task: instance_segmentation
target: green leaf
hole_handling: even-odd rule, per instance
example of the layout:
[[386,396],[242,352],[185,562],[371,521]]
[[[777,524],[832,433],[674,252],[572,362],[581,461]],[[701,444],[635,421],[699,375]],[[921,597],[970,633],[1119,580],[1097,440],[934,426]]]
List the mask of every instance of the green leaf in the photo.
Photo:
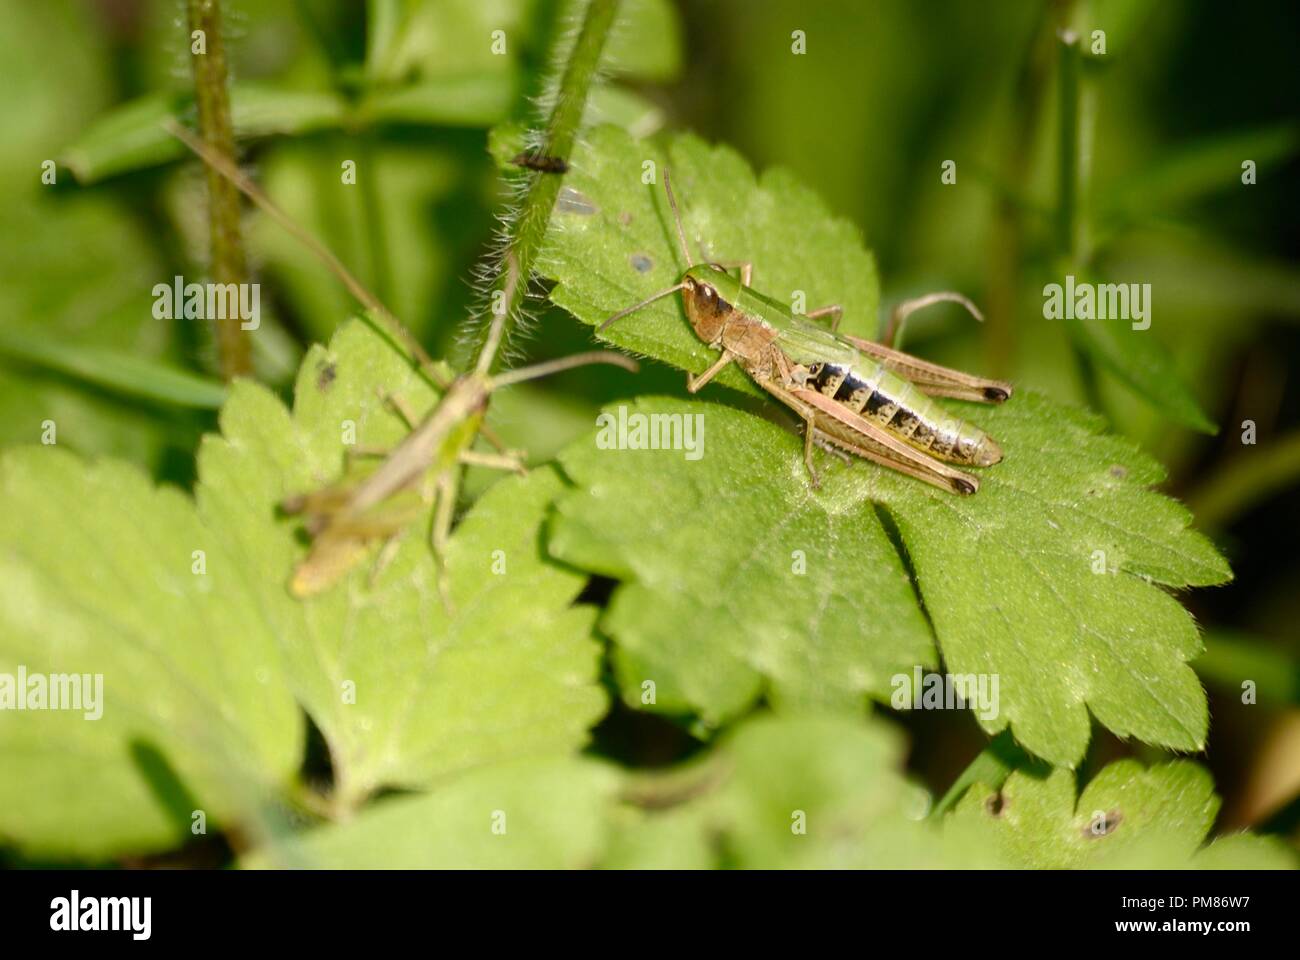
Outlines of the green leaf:
[[970,840],[993,845],[997,854],[1015,866],[1033,868],[1260,869],[1290,869],[1296,866],[1294,855],[1276,839],[1236,834],[1203,846],[1220,804],[1209,775],[1202,767],[1187,761],[1166,762],[1147,769],[1135,760],[1122,760],[1105,767],[1076,798],[1075,777],[1069,770],[1057,769],[1049,773],[1016,771],[997,792],[981,784],[972,788],[944,824],[949,836],[966,833]]
[[764,868],[929,867],[988,865],[995,861],[957,840],[949,841],[918,817],[924,810],[925,794],[900,776],[902,738],[885,724],[829,718],[777,719],[764,716],[745,723],[701,759],[669,770],[633,775],[584,759],[534,759],[471,771],[439,786],[428,796],[381,801],[347,824],[325,827],[273,845],[244,860],[244,865],[340,868],[569,868],[578,867],[686,869],[726,866]]
[[426,795],[381,801],[347,824],[321,828],[296,835],[247,857],[241,865],[249,868],[414,869],[572,869],[593,866],[603,846],[608,803],[612,800],[619,777],[613,768],[585,759],[548,757],[498,764],[470,771]]
[[226,389],[223,383],[172,366],[118,351],[48,340],[32,331],[0,328],[0,355],[46,367],[127,395],[174,405],[207,409],[219,408],[226,395]]
[[178,420],[165,425],[153,410],[87,387],[87,378],[79,372],[93,366],[97,382],[113,379],[115,388],[136,392],[142,372],[168,370],[167,385],[153,384],[169,395],[186,394],[195,400],[197,383],[182,373],[188,387],[169,374],[179,373],[168,323],[152,316],[151,288],[164,277],[163,268],[136,219],[106,197],[55,195],[41,187],[8,198],[5,205],[8,229],[0,235],[0,338],[6,346],[0,365],[0,445],[41,441],[47,420],[55,424],[59,444],[82,453],[124,456],[138,463],[154,463],[167,442],[189,449],[197,438]]
[[[264,188],[287,213],[324,242],[389,309],[423,342],[431,342],[432,325],[455,317],[457,299],[466,295],[453,252],[464,239],[462,220],[472,220],[477,210],[475,192],[464,188],[459,171],[462,158],[429,144],[378,143],[360,155],[344,141],[325,143],[284,141],[266,150],[259,162]],[[250,215],[247,234],[250,248],[262,261],[312,341],[326,342],[356,310],[356,302],[318,258],[271,219],[256,211]],[[386,185],[371,196],[364,184],[355,189],[340,184],[341,164],[352,159],[373,181]],[[456,216],[430,217],[429,211],[455,208]]]
[[588,435],[561,455],[561,463],[580,491],[561,500],[550,540],[551,552],[567,563],[627,582],[615,594],[601,627],[616,639],[615,668],[628,704],[640,705],[643,682],[654,681],[658,710],[676,713],[698,712],[703,727],[716,727],[746,711],[765,690],[778,707],[852,707],[869,694],[886,699],[892,675],[938,664],[933,641],[902,562],[869,501],[851,502],[842,495],[832,503],[808,495],[801,456],[802,446],[792,434],[724,407],[644,397],[626,410],[633,416],[658,413],[703,416],[703,461],[692,462],[680,451],[612,451],[598,449]]
[[1300,129],[1292,125],[1275,125],[1231,134],[1220,133],[1211,138],[1181,145],[1143,170],[1129,176],[1112,187],[1103,187],[1099,192],[1104,229],[1118,229],[1143,219],[1166,218],[1172,210],[1207,195],[1242,187],[1243,161],[1250,160],[1256,164],[1257,173],[1270,169],[1295,154],[1300,147]]
[[[184,147],[161,126],[166,118],[184,119],[193,109],[192,94],[150,94],[118,107],[98,118],[64,153],[62,160],[83,183],[91,183],[139,169],[156,166],[188,154]],[[235,135],[239,139],[277,134],[300,134],[337,127],[343,122],[348,106],[334,93],[297,91],[250,85],[236,85],[231,88],[231,112]]]
[[505,117],[516,95],[519,81],[513,73],[496,70],[483,70],[452,76],[441,76],[424,82],[377,90],[365,100],[360,110],[360,116],[369,122],[407,123],[441,126],[487,126]]
[[[231,822],[256,804],[259,791],[287,785],[302,758],[303,722],[289,691],[273,635],[242,572],[243,560],[229,553],[211,528],[200,521],[189,498],[173,488],[156,488],[138,468],[108,459],[90,464],[52,445],[9,450],[0,463],[0,591],[0,673],[102,675],[102,717],[87,720],[85,710],[6,711],[0,727],[0,836],[34,853],[97,859],[124,850],[166,849],[189,835],[191,810],[202,809],[213,823]],[[199,550],[205,552],[206,575],[191,572]]]
[[[370,12],[376,19],[376,29],[367,38],[366,76],[375,87],[399,84],[411,77],[433,81],[449,76],[497,73],[503,75],[513,72],[530,24],[529,5],[504,0],[444,0],[438,3],[414,3],[372,2]],[[505,55],[494,49],[494,30],[504,33]]]
[[1248,682],[1252,684],[1251,692],[1263,706],[1282,706],[1300,702],[1300,661],[1281,642],[1243,632],[1219,629],[1208,632],[1205,638],[1205,653],[1195,661],[1195,668],[1208,685],[1235,696],[1244,696],[1244,685]]
[[293,564],[304,552],[294,523],[276,516],[280,499],[338,478],[350,421],[361,444],[391,444],[405,430],[376,394],[377,385],[396,392],[417,412],[434,398],[404,360],[365,326],[354,323],[304,361],[292,415],[268,390],[242,380],[233,387],[221,417],[222,435],[206,437],[200,452],[197,503],[175,489],[156,489],[136,469],[109,460],[90,465],[55,447],[19,449],[0,460],[0,484],[6,508],[0,521],[0,671],[103,673],[106,703],[101,721],[62,711],[12,713],[0,727],[0,834],[26,850],[91,857],[174,846],[187,834],[192,809],[204,809],[216,824],[256,822],[267,799],[290,797],[304,747],[300,703],[311,715],[330,749],[336,809],[345,810],[383,786],[418,788],[466,768],[517,756],[561,753],[580,745],[604,708],[591,608],[572,605],[585,579],[544,559],[537,541],[544,515],[561,482],[547,469],[497,483],[461,522],[446,558],[453,615],[439,601],[432,555],[418,525],[402,541],[391,563],[376,576],[364,566],[335,588],[307,604],[292,599],[284,588]]
[[[420,524],[408,533],[373,585],[365,565],[347,580],[309,603],[289,602],[283,588],[292,565],[304,552],[287,525],[268,522],[282,498],[335,480],[343,469],[342,433],[352,421],[358,444],[389,446],[405,435],[406,428],[375,393],[379,384],[419,413],[433,396],[406,361],[369,329],[355,322],[342,329],[328,348],[314,347],[301,368],[292,418],[265,390],[237,389],[221,416],[224,439],[209,437],[199,454],[199,512],[221,523],[244,557],[288,658],[296,693],[329,743],[338,792],[355,800],[383,786],[421,787],[450,772],[500,757],[561,750],[582,744],[589,726],[605,711],[606,699],[596,682],[599,650],[591,638],[594,608],[571,605],[585,579],[546,560],[537,541],[542,518],[561,483],[552,470],[500,481],[478,502],[456,531],[447,561],[454,617],[440,603],[432,555]],[[345,702],[343,683],[355,684],[355,703]]]
[[[998,677],[998,715],[979,718],[990,735],[1008,727],[1026,748],[1059,764],[1077,765],[1089,740],[1089,710],[1114,733],[1177,749],[1201,749],[1207,723],[1205,695],[1187,662],[1201,650],[1196,628],[1184,609],[1156,584],[1175,587],[1222,582],[1230,572],[1208,541],[1186,528],[1189,516],[1179,504],[1145,489],[1163,474],[1128,441],[1100,433],[1098,420],[1024,392],[1000,408],[962,407],[1004,445],[1005,461],[982,472],[980,493],[963,499],[870,464],[823,466],[823,488],[811,492],[802,463],[802,443],[794,433],[758,417],[715,404],[652,397],[628,406],[627,415],[703,416],[703,456],[693,462],[680,450],[607,450],[588,437],[573,444],[560,459],[576,490],[558,502],[550,550],[567,563],[623,580],[601,625],[616,641],[615,664],[627,703],[639,705],[643,681],[656,682],[658,711],[698,713],[708,727],[743,713],[765,689],[779,708],[841,707],[867,694],[885,700],[935,657],[920,605],[928,614],[949,672]],[[895,525],[914,575],[914,588],[877,508]]]
[[[846,221],[832,218],[817,196],[783,169],[768,170],[757,182],[743,159],[726,146],[711,147],[690,134],[673,138],[667,150],[604,125],[593,129],[577,150],[552,218],[552,226],[539,268],[544,275],[559,282],[550,298],[587,324],[598,325],[614,313],[676,283],[685,269],[661,180],[663,168],[668,167],[694,258],[753,261],[755,287],[786,303],[802,290],[807,311],[835,302],[844,306],[844,332],[874,336],[879,298],[875,264],[856,229]],[[675,299],[666,297],[597,335],[612,343],[693,371],[703,370],[716,356],[692,334]],[[757,395],[758,390],[738,368],[728,368],[716,381]],[[654,164],[655,182],[642,183],[648,162]]]
[[679,15],[670,0],[624,0],[617,23],[612,33],[603,58],[613,73],[642,81],[663,83],[673,79],[680,73],[682,58]]
[[[1130,760],[1110,766],[1085,791],[1075,816],[1075,792],[1069,771],[1058,771],[1045,781],[1017,770],[1002,792],[1000,808],[982,783],[975,786],[958,809],[938,824],[924,819],[928,796],[902,776],[904,746],[897,730],[882,721],[827,716],[787,718],[759,715],[740,724],[704,754],[669,769],[631,773],[585,759],[541,757],[471,770],[437,786],[431,795],[379,801],[351,821],[284,838],[244,859],[243,866],[349,869],[407,868],[797,869],[921,869],[1120,866],[1229,868],[1294,867],[1294,856],[1274,839],[1241,834],[1220,839],[1200,850],[1217,806],[1207,773],[1191,763],[1168,764],[1147,772]],[[1087,803],[1119,816],[1108,835],[1083,835],[1092,818]]]
[[[922,608],[928,615],[949,671],[999,677],[1000,710],[980,721],[990,734],[1008,727],[1029,750],[1067,766],[1079,763],[1089,739],[1089,710],[1112,731],[1176,749],[1201,749],[1207,725],[1205,695],[1187,664],[1201,647],[1191,617],[1161,588],[1222,583],[1231,573],[1209,542],[1189,529],[1186,509],[1146,488],[1164,478],[1160,467],[1128,441],[1101,434],[1099,420],[1023,391],[1001,408],[953,404],[952,409],[989,431],[1006,450],[1005,462],[982,472],[983,487],[975,497],[958,498],[869,464],[833,468],[821,493],[810,492],[796,436],[770,423],[716,404],[649,399],[630,408],[637,414],[703,415],[707,438],[703,462],[688,461],[681,450],[600,451],[590,438],[577,442],[561,459],[577,490],[560,502],[550,549],[566,562],[624,580],[602,625],[616,641],[615,664],[626,701],[638,705],[642,681],[656,681],[658,711],[696,713],[707,728],[735,717],[767,689],[780,706],[840,706],[866,695],[888,699],[914,668],[936,662]],[[690,243],[706,257],[752,259],[756,287],[783,298],[803,289],[809,305],[837,301],[846,307],[845,324],[871,325],[877,298],[874,270],[850,226],[830,219],[815,198],[786,174],[769,172],[756,184],[740,158],[687,136],[667,149]],[[541,270],[559,283],[551,298],[590,324],[676,281],[681,268],[661,187],[640,184],[643,159],[664,166],[664,153],[603,127],[593,132],[565,182]],[[692,334],[676,298],[666,298],[609,329],[612,342],[698,373],[717,357]],[[914,576],[911,586],[877,505],[896,529]],[[732,366],[717,379],[744,388],[746,375]],[[797,550],[807,559],[807,573],[796,572]]]
[[903,738],[884,722],[825,717],[786,719],[760,716],[743,724],[717,744],[705,758],[686,767],[633,779],[623,793],[633,806],[623,810],[604,866],[626,868],[698,868],[719,866],[762,869],[948,868],[996,865],[996,861],[958,837],[948,842],[923,819],[927,801],[924,790],[909,784],[902,776]]

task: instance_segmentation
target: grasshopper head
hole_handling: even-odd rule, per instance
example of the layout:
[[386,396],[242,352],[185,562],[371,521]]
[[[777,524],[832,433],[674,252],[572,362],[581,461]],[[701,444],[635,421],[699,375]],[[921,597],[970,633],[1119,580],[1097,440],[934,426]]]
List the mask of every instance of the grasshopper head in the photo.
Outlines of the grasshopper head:
[[716,264],[698,264],[690,267],[683,275],[681,281],[683,301],[689,321],[700,339],[709,344],[715,343],[721,336],[724,325],[732,313],[741,288],[740,281],[729,274]]

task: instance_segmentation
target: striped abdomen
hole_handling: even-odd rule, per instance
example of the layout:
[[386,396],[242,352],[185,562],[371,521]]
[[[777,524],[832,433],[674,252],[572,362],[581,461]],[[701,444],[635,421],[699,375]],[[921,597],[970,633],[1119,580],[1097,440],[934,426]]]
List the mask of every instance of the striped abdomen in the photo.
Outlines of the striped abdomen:
[[954,463],[987,467],[1000,461],[1003,453],[994,440],[977,427],[949,414],[911,382],[865,357],[852,366],[838,364],[814,363],[796,372],[807,375],[803,385],[833,398],[846,409],[883,428],[909,444],[939,459]]

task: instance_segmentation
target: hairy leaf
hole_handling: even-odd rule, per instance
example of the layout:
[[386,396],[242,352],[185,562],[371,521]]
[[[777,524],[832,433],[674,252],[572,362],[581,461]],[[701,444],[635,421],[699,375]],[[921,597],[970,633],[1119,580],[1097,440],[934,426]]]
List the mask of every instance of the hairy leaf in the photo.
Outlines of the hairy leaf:
[[298,834],[247,857],[242,865],[252,868],[407,869],[569,869],[595,866],[604,839],[607,804],[612,801],[619,777],[613,768],[587,759],[546,757],[503,763],[476,769],[438,787],[428,795],[380,801],[348,824],[328,826]]
[[0,459],[0,487],[6,507],[0,521],[0,674],[103,674],[103,718],[83,719],[84,711],[6,712],[0,727],[0,835],[29,851],[92,857],[171,846],[188,833],[192,810],[202,810],[217,823],[257,821],[267,799],[290,796],[303,755],[305,706],[327,741],[335,779],[332,799],[342,810],[381,786],[422,787],[454,771],[513,756],[563,752],[579,745],[603,710],[590,608],[572,605],[584,578],[544,559],[537,540],[546,508],[562,484],[552,470],[500,481],[474,506],[454,535],[447,564],[453,612],[440,602],[424,526],[413,528],[372,586],[365,565],[339,586],[306,604],[290,598],[284,584],[302,551],[293,522],[276,516],[281,498],[336,479],[342,467],[345,433],[354,427],[358,444],[391,443],[404,429],[375,393],[378,385],[397,392],[418,412],[434,398],[390,346],[356,323],[305,360],[292,415],[268,390],[238,382],[222,412],[222,435],[207,437],[200,454],[197,503],[176,489],[157,489],[134,467],[110,461],[88,464],[56,447],[22,448]]
[[[669,168],[693,260],[748,261],[754,263],[754,286],[784,303],[802,296],[805,312],[836,302],[845,307],[843,330],[865,336],[874,335],[879,296],[874,259],[863,248],[858,231],[846,221],[832,218],[820,200],[786,171],[774,168],[757,180],[743,159],[728,147],[711,147],[692,135],[676,136],[666,150],[609,126],[596,127],[576,152],[552,218],[551,232],[538,269],[558,283],[550,298],[585,323],[598,325],[614,313],[678,282],[686,266],[675,235],[662,181],[664,168]],[[617,345],[693,371],[701,371],[716,357],[691,333],[676,299],[667,297],[620,321],[599,336]],[[716,381],[742,390],[757,391],[740,370],[729,367]]]
[[947,868],[997,865],[960,836],[947,842],[922,819],[927,803],[924,791],[908,783],[900,773],[903,751],[900,736],[885,724],[825,717],[779,718],[760,716],[741,725],[700,761],[668,773],[648,774],[631,782],[623,795],[634,803],[621,816],[607,860],[609,866],[647,868],[718,867],[773,868]]
[[1126,761],[1106,768],[1078,803],[1105,803],[1121,817],[1109,835],[1082,837],[1090,818],[1073,815],[1075,796],[1070,773],[1061,770],[1046,783],[1017,772],[995,809],[982,785],[974,787],[962,807],[939,824],[923,819],[928,797],[902,775],[903,743],[896,730],[879,721],[824,717],[779,718],[768,715],[745,720],[702,755],[666,770],[627,772],[587,759],[542,757],[471,770],[439,785],[430,795],[381,800],[353,820],[285,838],[243,859],[246,867],[371,868],[460,868],[464,867],[662,869],[753,868],[888,869],[1131,865],[1185,866],[1216,867],[1292,867],[1294,859],[1277,843],[1247,834],[1224,838],[1199,851],[1216,806],[1207,773],[1187,762],[1148,771]]
[[[1029,393],[977,415],[1007,451],[1004,462],[983,472],[980,493],[963,499],[869,464],[823,465],[823,489],[813,492],[804,473],[801,442],[792,431],[723,405],[660,398],[644,399],[622,411],[630,425],[642,416],[703,417],[702,457],[691,461],[682,450],[600,449],[600,431],[572,445],[560,459],[577,489],[558,503],[550,549],[568,563],[622,580],[602,625],[616,641],[615,661],[626,701],[639,707],[647,680],[655,683],[655,710],[698,713],[708,727],[739,715],[766,689],[778,708],[842,707],[867,694],[891,701],[916,668],[936,661],[922,611],[928,614],[949,672],[997,678],[995,708],[977,715],[990,734],[1007,727],[1028,749],[1057,763],[1075,765],[1089,742],[1089,711],[1116,733],[1179,749],[1200,749],[1207,725],[1205,695],[1187,662],[1201,650],[1193,620],[1160,586],[1219,582],[1229,573],[1207,540],[1186,529],[1187,512],[1145,487],[1160,478],[1159,468],[1127,441],[1098,433],[1097,421]],[[914,591],[877,507],[895,527],[914,574]],[[617,439],[618,408],[611,408],[610,439]]]
[[[65,151],[62,160],[84,184],[138,170],[151,167],[188,155],[184,146],[162,126],[166,118],[183,118],[194,109],[192,96],[185,94],[171,95],[151,94],[118,107],[98,119]],[[344,121],[347,106],[341,98],[331,93],[302,92],[239,84],[231,89],[231,113],[235,136],[241,138],[280,134],[298,134],[336,128]]]
[[[998,680],[998,704],[979,718],[990,734],[1008,727],[1027,748],[1060,764],[1077,765],[1089,739],[1089,710],[1115,733],[1178,749],[1200,749],[1207,725],[1205,696],[1187,662],[1201,649],[1191,617],[1161,588],[1221,583],[1231,572],[1207,540],[1187,528],[1190,517],[1180,505],[1146,489],[1163,478],[1161,468],[1127,441],[1101,433],[1098,420],[1022,390],[1002,408],[951,404],[1003,444],[1005,461],[982,472],[980,493],[962,499],[869,464],[834,469],[820,494],[808,487],[798,439],[773,424],[715,404],[643,399],[634,413],[703,416],[707,441],[700,462],[677,450],[604,451],[590,438],[577,443],[561,460],[579,490],[561,502],[551,550],[565,561],[627,581],[615,595],[603,626],[617,641],[616,662],[626,701],[639,705],[645,681],[656,683],[655,710],[697,713],[707,727],[736,716],[768,688],[779,706],[841,706],[864,693],[890,698],[913,668],[935,662],[921,610],[929,616],[948,670]],[[752,260],[755,286],[784,299],[803,289],[808,305],[837,300],[846,306],[845,323],[869,327],[876,303],[875,273],[852,228],[830,219],[808,191],[778,171],[756,182],[736,155],[681,136],[663,154],[602,127],[575,161],[557,210],[543,271],[558,282],[552,298],[590,324],[674,282],[682,266],[661,188],[642,183],[642,172],[671,159],[688,242],[699,257]],[[676,297],[663,299],[609,329],[614,342],[698,373],[717,356],[694,337]],[[744,384],[745,374],[732,366],[718,380]],[[895,526],[905,560],[889,538]]]
[[501,481],[479,501],[457,531],[447,563],[453,615],[440,603],[426,525],[416,525],[402,540],[390,563],[374,578],[364,566],[343,583],[308,603],[288,602],[283,590],[290,568],[303,551],[291,535],[292,524],[269,522],[281,498],[335,480],[343,469],[343,432],[353,423],[358,445],[390,445],[407,429],[376,392],[393,392],[418,413],[433,399],[429,388],[389,346],[358,323],[341,330],[329,348],[312,348],[303,364],[291,417],[268,392],[251,388],[234,394],[222,414],[223,439],[211,436],[199,454],[199,511],[222,523],[244,557],[284,648],[297,694],[327,739],[340,792],[356,798],[384,785],[417,787],[453,770],[499,757],[577,746],[606,705],[596,681],[598,651],[590,636],[594,610],[571,604],[584,583],[582,576],[545,560],[538,542],[539,522],[561,483],[551,470]]
[[1048,773],[1016,771],[997,792],[979,783],[969,791],[945,823],[949,833],[971,831],[970,836],[992,844],[997,854],[1014,866],[1035,868],[1122,867],[1228,869],[1295,868],[1295,857],[1277,840],[1249,835],[1228,836],[1203,846],[1220,804],[1209,775],[1202,767],[1187,761],[1166,762],[1147,769],[1135,760],[1124,760],[1107,765],[1077,797],[1073,773],[1059,768]]
[[200,809],[216,823],[229,821],[257,804],[256,787],[276,789],[288,783],[302,758],[302,715],[291,696],[273,634],[241,572],[242,559],[231,555],[196,515],[192,501],[176,489],[157,488],[134,466],[110,460],[89,464],[56,446],[13,449],[0,462],[0,626],[0,674],[76,675],[87,693],[102,688],[98,719],[86,710],[4,711],[0,726],[0,836],[32,852],[98,858],[125,850],[158,849],[176,845],[189,833],[191,811]]

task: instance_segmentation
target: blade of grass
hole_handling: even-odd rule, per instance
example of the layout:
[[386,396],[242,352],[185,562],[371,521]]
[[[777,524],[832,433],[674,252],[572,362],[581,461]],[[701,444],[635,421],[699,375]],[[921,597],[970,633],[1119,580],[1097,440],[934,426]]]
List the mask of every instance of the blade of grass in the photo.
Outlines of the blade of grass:
[[0,355],[62,373],[124,395],[149,401],[197,409],[218,409],[225,400],[227,388],[219,382],[154,361],[142,359],[132,354],[107,349],[62,343],[17,330],[0,328]]

